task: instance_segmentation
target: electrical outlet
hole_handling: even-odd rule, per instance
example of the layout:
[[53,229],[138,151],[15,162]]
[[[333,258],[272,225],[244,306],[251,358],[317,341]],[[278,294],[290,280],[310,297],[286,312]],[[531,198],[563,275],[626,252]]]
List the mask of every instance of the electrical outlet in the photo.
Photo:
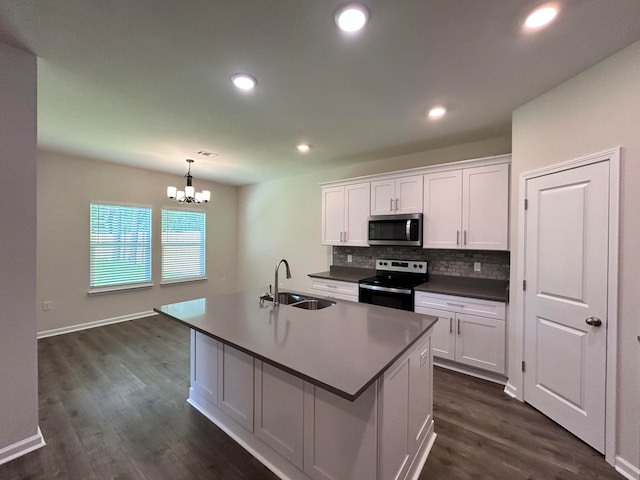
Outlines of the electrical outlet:
[[481,263],[479,262],[474,262],[474,271],[476,272],[480,272],[481,270]]
[[49,311],[53,309],[53,302],[51,301],[44,301],[42,305],[43,312],[44,311]]
[[347,261],[348,263],[352,263],[353,259],[352,254],[348,254],[347,257]]

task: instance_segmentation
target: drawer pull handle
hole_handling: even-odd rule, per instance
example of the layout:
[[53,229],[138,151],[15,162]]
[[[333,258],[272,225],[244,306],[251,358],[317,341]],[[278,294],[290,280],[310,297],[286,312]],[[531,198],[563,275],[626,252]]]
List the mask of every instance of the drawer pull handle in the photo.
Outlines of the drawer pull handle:
[[446,304],[449,306],[462,308],[466,308],[465,307],[463,304],[453,303],[447,302]]
[[326,286],[329,288],[337,288],[337,285],[327,284]]

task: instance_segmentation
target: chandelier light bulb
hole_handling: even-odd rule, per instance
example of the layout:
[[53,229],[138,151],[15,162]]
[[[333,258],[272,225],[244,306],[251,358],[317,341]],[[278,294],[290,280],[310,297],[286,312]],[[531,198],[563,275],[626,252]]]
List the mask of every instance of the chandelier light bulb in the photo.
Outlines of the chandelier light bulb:
[[175,199],[176,197],[177,190],[176,187],[170,186],[168,187],[167,188],[167,197],[171,199]]

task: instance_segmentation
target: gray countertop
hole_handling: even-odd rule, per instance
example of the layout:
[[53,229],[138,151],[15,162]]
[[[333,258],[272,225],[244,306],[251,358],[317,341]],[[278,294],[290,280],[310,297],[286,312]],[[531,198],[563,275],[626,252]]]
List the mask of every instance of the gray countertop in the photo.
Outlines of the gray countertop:
[[[509,302],[508,280],[503,280],[437,275],[428,275],[428,281],[416,287],[415,291],[420,291],[484,299],[505,302]],[[365,278],[375,275],[375,269],[331,266],[329,271],[310,274],[307,276],[331,280],[352,282],[356,283]]]
[[268,300],[261,307],[258,298],[262,290],[229,294],[164,305],[154,310],[189,327],[249,354],[349,400],[354,400],[436,323],[436,317],[383,307],[333,299],[337,304],[321,310],[305,310],[286,305],[275,307]]
[[352,282],[356,283],[363,279],[375,275],[375,269],[371,269],[352,267],[347,267],[331,266],[329,271],[309,274],[308,276],[311,277],[340,281]]
[[449,276],[433,275],[429,275],[429,281],[414,288],[417,291],[444,294],[491,300],[503,302],[508,302],[509,298],[508,281],[487,279]]

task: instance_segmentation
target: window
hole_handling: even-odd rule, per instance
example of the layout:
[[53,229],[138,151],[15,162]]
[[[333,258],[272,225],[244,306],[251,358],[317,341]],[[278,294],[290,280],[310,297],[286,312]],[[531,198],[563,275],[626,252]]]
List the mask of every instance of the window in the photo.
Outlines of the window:
[[108,291],[113,289],[126,288],[132,288],[151,285],[151,208],[91,203],[90,208],[90,292]]
[[205,232],[206,222],[206,214],[201,212],[162,209],[162,281],[166,283],[204,279],[206,274],[206,236]]

